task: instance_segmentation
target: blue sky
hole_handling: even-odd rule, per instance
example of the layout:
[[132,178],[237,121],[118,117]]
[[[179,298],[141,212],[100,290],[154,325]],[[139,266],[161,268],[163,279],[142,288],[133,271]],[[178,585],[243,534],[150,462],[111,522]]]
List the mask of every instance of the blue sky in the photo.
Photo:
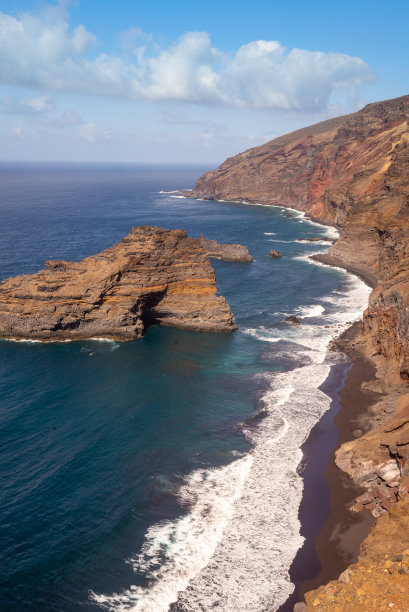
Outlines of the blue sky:
[[409,93],[407,26],[409,22],[409,2],[347,1],[340,3],[294,1],[290,3],[254,0],[246,3],[208,0],[204,2],[144,2],[92,0],[37,2],[26,0],[0,0],[0,159],[127,162],[199,162],[213,166],[232,155],[294,129],[360,108],[366,103]]

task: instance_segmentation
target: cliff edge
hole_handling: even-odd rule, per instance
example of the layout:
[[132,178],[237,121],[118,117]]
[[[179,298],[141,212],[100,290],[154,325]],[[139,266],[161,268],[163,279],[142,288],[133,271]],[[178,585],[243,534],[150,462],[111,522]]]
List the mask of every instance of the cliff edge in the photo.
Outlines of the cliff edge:
[[[355,348],[375,363],[377,375],[368,387],[380,393],[380,399],[368,415],[368,431],[361,437],[343,445],[336,453],[336,464],[367,490],[356,500],[352,510],[359,512],[365,508],[377,517],[387,512],[406,495],[409,488],[409,162],[409,95],[398,98],[372,104],[355,113],[305,128],[230,158],[217,169],[200,177],[195,189],[185,195],[206,199],[238,200],[291,207],[303,211],[313,220],[336,226],[340,232],[339,238],[327,254],[318,257],[321,261],[342,267],[363,277],[373,289]],[[358,608],[340,608],[336,596],[331,609],[362,609]],[[316,609],[310,597],[308,609]]]
[[100,337],[122,340],[130,340],[140,337],[146,327],[152,323],[200,331],[227,332],[236,329],[234,318],[225,299],[216,295],[217,290],[214,270],[199,239],[188,238],[184,230],[167,230],[155,227],[133,227],[122,242],[79,262],[57,260],[46,262],[45,269],[35,274],[14,277],[0,282],[0,337],[4,338],[50,340],[77,339]]

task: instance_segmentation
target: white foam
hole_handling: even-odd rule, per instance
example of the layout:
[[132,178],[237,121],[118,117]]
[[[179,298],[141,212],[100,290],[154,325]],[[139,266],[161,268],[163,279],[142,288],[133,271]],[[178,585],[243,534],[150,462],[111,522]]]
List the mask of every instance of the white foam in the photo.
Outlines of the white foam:
[[273,239],[269,239],[266,241],[270,242],[287,243],[293,243],[296,241],[294,240],[289,240]]
[[258,340],[275,343],[281,340],[281,338],[276,336],[273,331],[266,328],[262,326],[258,328],[250,328],[239,330],[243,333],[249,335],[258,339]]
[[91,337],[89,338],[85,338],[77,339],[79,338],[65,339],[46,339],[42,340],[38,339],[14,338],[7,338],[1,339],[7,341],[20,343],[35,344],[39,343],[44,344],[56,344],[76,342],[85,341],[93,341],[104,342],[112,344],[114,349],[120,346],[114,340],[106,338],[98,337]]
[[190,580],[206,566],[213,554],[227,524],[232,518],[234,501],[239,497],[252,463],[252,455],[248,455],[222,468],[211,470],[198,470],[190,474],[185,485],[179,490],[179,497],[182,504],[189,508],[188,514],[174,521],[163,522],[150,528],[145,535],[145,542],[139,555],[129,561],[136,572],[140,571],[148,575],[151,583],[147,588],[132,586],[125,592],[108,596],[92,593],[91,598],[106,609],[118,611],[153,612],[165,612],[171,603],[177,600],[178,592],[186,588]]
[[[311,430],[330,406],[330,398],[319,389],[329,374],[331,363],[338,357],[327,353],[327,346],[332,337],[360,315],[366,305],[370,289],[362,282],[351,275],[345,274],[346,290],[318,303],[303,307],[306,321],[300,327],[288,326],[277,335],[277,330],[261,326],[242,331],[261,341],[276,342],[281,339],[289,358],[297,357],[300,363],[308,363],[286,372],[272,372],[262,375],[269,378],[269,387],[262,399],[264,418],[243,428],[253,447],[251,454],[221,469],[193,472],[180,492],[182,503],[190,504],[190,513],[175,521],[161,524],[148,529],[145,543],[140,553],[132,562],[135,571],[147,572],[152,581],[148,588],[131,587],[122,593],[108,596],[93,595],[94,600],[112,611],[166,611],[171,602],[177,601],[178,612],[202,612],[215,609],[221,612],[277,611],[294,589],[289,576],[289,568],[303,542],[298,515],[304,482],[296,470],[302,459],[301,447]],[[307,320],[320,316],[320,325],[314,325]]]
[[308,318],[319,317],[324,313],[325,309],[321,304],[314,304],[316,305],[303,306],[296,309],[297,314],[304,318]]
[[180,199],[185,199],[185,196],[181,195],[172,195],[169,197]]
[[177,190],[163,190],[159,191],[159,194],[172,194],[179,193],[183,190],[181,189]]
[[276,235],[276,233],[274,232],[264,232],[264,235]]
[[307,240],[299,239],[297,239],[296,242],[305,245],[317,246],[317,245],[329,247],[329,240],[331,239],[326,240],[324,239],[311,242]]
[[[318,389],[329,374],[332,356],[327,355],[327,344],[336,332],[334,325],[344,326],[367,305],[368,288],[359,280],[349,275],[347,293],[336,295],[337,310],[331,314],[320,304],[309,306],[306,314],[323,316],[330,327],[304,324],[300,329],[289,326],[283,339],[289,342],[289,355],[294,355],[295,345],[299,345],[297,356],[308,354],[310,361],[308,365],[286,372],[272,373],[270,387],[263,397],[264,417],[255,430],[248,425],[245,432],[254,444],[253,463],[241,497],[235,502],[235,512],[210,562],[178,597],[178,610],[188,612],[216,609],[222,612],[237,612],[277,610],[293,590],[288,571],[303,540],[299,532],[298,510],[302,495],[303,481],[296,471],[302,457],[300,449],[310,431],[329,407],[331,399]],[[261,336],[267,335],[269,331],[263,328]]]
[[1,340],[9,341],[10,342],[22,343],[33,344],[42,343],[45,341],[39,340],[30,339],[12,338],[1,338]]

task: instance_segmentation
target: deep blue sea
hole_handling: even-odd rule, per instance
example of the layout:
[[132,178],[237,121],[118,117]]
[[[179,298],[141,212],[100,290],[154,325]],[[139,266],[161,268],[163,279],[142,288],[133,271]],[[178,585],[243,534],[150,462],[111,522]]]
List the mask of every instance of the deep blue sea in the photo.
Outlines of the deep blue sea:
[[[79,612],[104,610],[158,612],[165,610],[243,612],[277,609],[293,589],[287,571],[303,540],[299,533],[298,509],[304,484],[296,469],[302,458],[300,447],[331,401],[320,389],[334,358],[325,354],[329,339],[363,311],[369,291],[361,281],[338,270],[314,264],[307,258],[311,253],[328,249],[329,244],[298,242],[301,238],[334,235],[327,228],[311,223],[296,211],[290,219],[283,208],[183,199],[171,191],[191,187],[206,168],[169,166],[16,165],[0,164],[0,278],[39,271],[48,259],[78,260],[111,246],[137,224],[186,229],[190,237],[204,236],[226,243],[243,242],[255,259],[250,265],[214,261],[218,288],[233,310],[240,331],[230,334],[213,334],[152,327],[142,339],[127,343],[96,341],[49,343],[0,341],[0,448],[1,470],[0,530],[1,579],[0,610],[4,611]],[[303,318],[300,328],[283,322],[290,313]],[[271,247],[283,253],[281,260],[267,257]]]

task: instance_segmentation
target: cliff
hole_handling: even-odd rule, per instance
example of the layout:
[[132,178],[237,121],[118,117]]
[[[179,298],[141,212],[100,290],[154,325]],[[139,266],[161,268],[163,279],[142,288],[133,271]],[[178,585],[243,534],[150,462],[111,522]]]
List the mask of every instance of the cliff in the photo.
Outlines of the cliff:
[[403,612],[408,610],[409,572],[409,496],[406,496],[400,503],[394,506],[390,513],[383,516],[378,520],[373,531],[361,545],[361,555],[359,561],[351,566],[341,574],[338,580],[334,580],[314,591],[306,594],[307,610],[319,612],[378,612],[391,609]]
[[[341,235],[327,255],[318,256],[321,261],[342,267],[361,276],[373,287],[359,337],[354,342],[355,348],[376,364],[377,378],[368,386],[381,395],[368,417],[367,432],[361,437],[343,445],[337,452],[336,463],[367,491],[355,501],[353,511],[370,510],[376,517],[389,511],[409,490],[409,160],[409,95],[399,98],[369,105],[355,113],[299,130],[229,159],[217,169],[202,176],[198,181],[195,190],[186,194],[205,199],[240,200],[291,207],[305,212],[316,221],[337,226]],[[310,597],[308,609],[315,609]],[[329,608],[335,610],[336,598]]]
[[131,340],[141,336],[147,325],[154,323],[169,326],[202,331],[224,332],[236,329],[233,316],[224,298],[216,295],[217,290],[214,270],[199,239],[188,238],[184,230],[166,230],[154,227],[134,227],[122,241],[98,254],[77,262],[56,260],[46,262],[45,269],[35,274],[14,277],[0,282],[0,337],[48,340],[74,339],[96,337]]

